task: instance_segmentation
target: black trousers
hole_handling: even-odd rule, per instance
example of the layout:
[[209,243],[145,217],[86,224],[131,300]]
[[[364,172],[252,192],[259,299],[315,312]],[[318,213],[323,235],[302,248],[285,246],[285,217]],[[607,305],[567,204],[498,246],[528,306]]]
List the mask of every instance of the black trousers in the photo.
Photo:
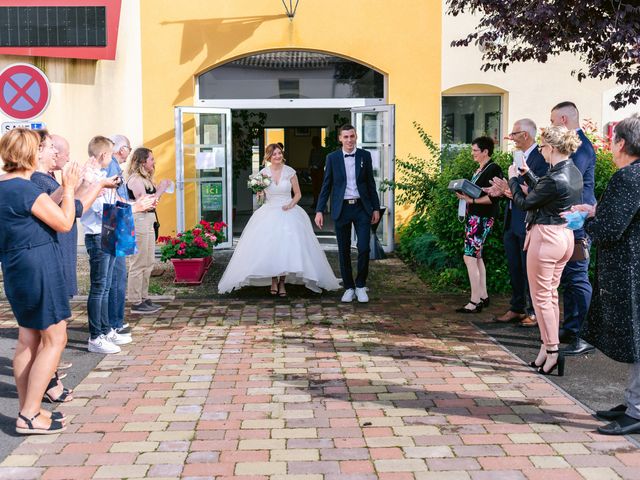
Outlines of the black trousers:
[[[365,210],[360,201],[354,204],[350,204],[345,201],[342,206],[340,217],[335,221],[336,235],[338,245],[341,275],[343,280],[343,285],[345,289],[357,287],[365,287],[368,274],[370,246],[371,216]],[[357,239],[358,258],[357,261],[357,275],[354,283],[351,261],[351,232],[352,224],[355,228]]]
[[504,233],[503,240],[510,277],[510,282],[512,290],[512,294],[510,304],[510,310],[516,313],[532,315],[534,312],[528,286],[526,263],[526,253],[523,249],[525,240],[525,235],[521,235],[508,228]]

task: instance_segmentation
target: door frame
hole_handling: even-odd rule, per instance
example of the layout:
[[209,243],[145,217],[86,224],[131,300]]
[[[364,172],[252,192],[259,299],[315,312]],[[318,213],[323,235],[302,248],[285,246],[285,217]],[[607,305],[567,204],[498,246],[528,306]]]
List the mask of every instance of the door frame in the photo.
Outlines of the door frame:
[[[227,230],[227,238],[225,242],[219,244],[214,248],[230,248],[233,244],[233,213],[232,178],[232,148],[231,135],[232,121],[231,117],[232,113],[231,108],[219,108],[192,106],[175,106],[174,111],[176,155],[175,159],[176,177],[176,231],[185,231],[185,182],[192,182],[198,184],[208,177],[184,179],[184,141],[183,114],[220,114],[225,115],[225,126],[226,130],[224,141],[226,145],[225,172],[225,180],[227,185],[225,203]],[[197,209],[200,210],[200,204]]]
[[[393,181],[395,180],[395,104],[386,104],[377,106],[357,107],[350,109],[352,124],[358,129],[356,122],[356,113],[383,112],[388,116],[388,126],[385,130],[386,137],[379,143],[385,145],[388,149],[388,163],[386,171],[381,172],[381,180],[386,179]],[[395,193],[393,189],[388,189],[381,200],[381,204],[387,208],[385,214],[387,221],[386,225],[388,242],[382,245],[384,251],[388,253],[394,250],[395,246]],[[365,143],[363,138],[358,138],[358,148],[363,148],[359,146]],[[379,226],[384,227],[384,224]]]

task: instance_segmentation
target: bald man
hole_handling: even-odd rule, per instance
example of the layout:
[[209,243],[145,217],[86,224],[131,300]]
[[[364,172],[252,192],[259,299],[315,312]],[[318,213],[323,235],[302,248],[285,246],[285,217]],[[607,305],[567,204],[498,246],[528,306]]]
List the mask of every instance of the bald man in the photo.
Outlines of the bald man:
[[[579,337],[580,330],[588,312],[592,293],[592,287],[588,279],[589,258],[577,258],[576,254],[581,251],[578,242],[585,241],[590,244],[588,237],[583,229],[573,231],[576,243],[574,255],[564,268],[561,279],[561,285],[564,291],[563,298],[564,319],[560,332],[560,341],[569,345],[561,350],[565,355],[578,355],[593,352],[594,347]],[[576,152],[570,157],[583,176],[583,183],[582,204],[596,205],[594,188],[595,184],[595,171],[596,155],[592,144],[580,127],[579,113],[575,104],[567,101],[557,104],[551,111],[550,119],[552,126],[564,126],[568,129],[576,131],[582,143]]]
[[69,160],[70,153],[70,149],[68,141],[63,137],[59,135],[52,134],[51,137],[52,142],[57,151],[56,162],[55,170],[61,170],[64,166]]

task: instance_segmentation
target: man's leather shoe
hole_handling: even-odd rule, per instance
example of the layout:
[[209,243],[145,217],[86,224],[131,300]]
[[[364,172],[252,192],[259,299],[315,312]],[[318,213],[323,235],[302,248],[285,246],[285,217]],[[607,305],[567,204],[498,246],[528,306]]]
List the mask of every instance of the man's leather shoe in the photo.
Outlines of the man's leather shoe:
[[576,336],[574,332],[560,328],[559,331],[559,341],[562,343],[570,344],[575,342],[576,338]]
[[536,315],[528,315],[520,322],[519,326],[524,327],[533,327],[537,326],[537,320],[535,316]]
[[607,435],[625,435],[629,434],[640,433],[640,420],[624,414],[612,422],[597,429],[599,433]]
[[494,321],[499,322],[504,322],[502,323],[510,322],[518,320],[522,320],[526,318],[526,314],[517,313],[510,310],[506,312],[506,313],[499,317],[494,317]]
[[574,356],[591,353],[595,352],[595,347],[580,338],[576,338],[575,341],[566,347],[560,350],[561,353],[566,356]]
[[620,404],[608,410],[600,410],[596,411],[595,415],[600,418],[607,420],[614,420],[624,415],[627,408],[625,404]]

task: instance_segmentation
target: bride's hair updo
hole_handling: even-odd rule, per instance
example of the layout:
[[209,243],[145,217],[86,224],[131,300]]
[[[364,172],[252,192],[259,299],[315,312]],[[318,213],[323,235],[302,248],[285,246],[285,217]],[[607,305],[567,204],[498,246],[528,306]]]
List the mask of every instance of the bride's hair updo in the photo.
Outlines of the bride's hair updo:
[[265,154],[263,158],[263,164],[266,165],[268,161],[269,162],[271,161],[271,157],[272,157],[276,149],[280,150],[283,155],[283,162],[286,163],[286,159],[284,157],[284,151],[281,145],[277,143],[273,143],[266,146],[265,150]]

